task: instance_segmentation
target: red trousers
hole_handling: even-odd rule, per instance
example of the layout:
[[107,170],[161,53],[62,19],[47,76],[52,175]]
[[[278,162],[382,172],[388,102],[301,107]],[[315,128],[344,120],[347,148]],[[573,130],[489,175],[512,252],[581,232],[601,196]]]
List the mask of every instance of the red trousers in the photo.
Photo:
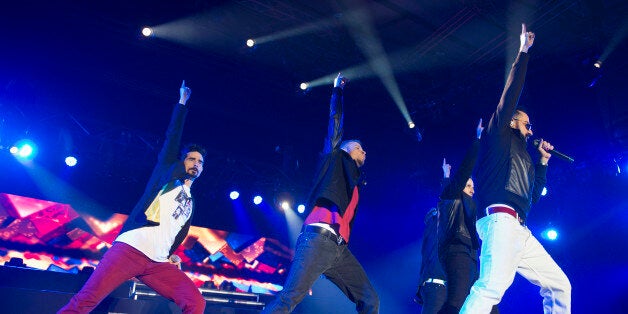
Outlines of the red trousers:
[[74,296],[66,306],[57,313],[89,313],[110,293],[124,282],[134,277],[138,279],[164,297],[175,302],[181,308],[183,313],[192,313],[199,314],[204,312],[205,301],[200,292],[190,278],[176,266],[167,262],[155,262],[151,260],[138,250],[124,243],[115,242],[111,248],[106,252],[103,258],[81,290]]

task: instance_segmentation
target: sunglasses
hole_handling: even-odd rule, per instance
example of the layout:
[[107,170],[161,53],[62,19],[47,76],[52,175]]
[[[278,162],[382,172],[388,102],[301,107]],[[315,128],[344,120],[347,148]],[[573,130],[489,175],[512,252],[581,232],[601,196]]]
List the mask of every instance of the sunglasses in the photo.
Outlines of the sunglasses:
[[[525,128],[530,131],[532,128],[532,124],[528,123],[530,122],[525,122]],[[513,120],[522,121],[516,118],[513,118]]]

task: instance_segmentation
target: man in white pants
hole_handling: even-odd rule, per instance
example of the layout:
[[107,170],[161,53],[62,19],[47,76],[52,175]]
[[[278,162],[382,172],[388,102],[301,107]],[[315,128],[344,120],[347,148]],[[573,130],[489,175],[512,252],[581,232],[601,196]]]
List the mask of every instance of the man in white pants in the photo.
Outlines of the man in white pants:
[[571,313],[571,286],[568,278],[525,225],[531,203],[537,202],[545,185],[548,161],[551,156],[548,152],[554,148],[550,143],[540,140],[537,150],[540,154],[539,162],[535,165],[526,149],[527,140],[533,133],[528,114],[516,106],[524,84],[528,60],[528,50],[534,43],[534,33],[528,32],[524,23],[520,39],[521,43],[519,53],[512,67],[499,103],[489,122],[482,140],[476,179],[478,186],[478,216],[482,218],[477,221],[476,228],[482,241],[480,263],[480,277],[473,285],[460,313],[489,313],[494,305],[500,302],[502,297],[514,279],[515,273],[519,273],[535,285],[539,286],[543,301],[543,313]]

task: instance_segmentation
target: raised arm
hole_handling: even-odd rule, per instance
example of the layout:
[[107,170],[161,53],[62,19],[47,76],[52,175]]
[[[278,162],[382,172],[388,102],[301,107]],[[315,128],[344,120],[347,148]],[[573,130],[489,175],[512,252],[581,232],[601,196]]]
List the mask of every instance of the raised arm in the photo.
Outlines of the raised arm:
[[328,128],[328,133],[324,145],[323,154],[327,154],[339,146],[343,132],[343,89],[347,81],[340,72],[334,81],[334,85],[330,102],[330,112]]
[[533,32],[527,32],[526,25],[522,23],[522,31],[520,37],[520,47],[518,55],[513,64],[510,71],[499,103],[495,112],[491,118],[487,127],[489,132],[494,132],[494,128],[506,128],[516,110],[519,98],[523,89],[529,56],[528,51],[533,44],[535,36]]
[[[443,183],[444,188],[441,194],[441,199],[453,199],[458,197],[465,187],[468,179],[470,178],[478,156],[479,148],[479,141],[483,130],[482,123],[482,119],[480,119],[476,131],[476,137],[467,152],[462,162],[460,167],[453,176],[447,179],[448,175],[443,179],[444,185]],[[446,165],[445,160],[443,160],[443,170],[445,174]],[[447,164],[449,169],[452,167]]]
[[186,104],[191,94],[191,89],[185,86],[185,81],[183,81],[180,90],[180,96],[179,103],[175,105],[166,133],[166,137],[158,157],[158,165],[168,164],[177,161],[184,125],[188,110]]

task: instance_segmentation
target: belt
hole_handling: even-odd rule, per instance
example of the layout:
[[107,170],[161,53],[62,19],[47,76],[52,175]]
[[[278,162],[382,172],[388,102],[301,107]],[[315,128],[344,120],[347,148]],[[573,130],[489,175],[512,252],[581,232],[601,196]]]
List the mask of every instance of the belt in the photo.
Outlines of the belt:
[[523,220],[518,214],[515,210],[507,207],[499,206],[495,206],[493,207],[489,207],[486,209],[487,215],[493,214],[496,213],[505,213],[510,215],[516,219],[521,225],[525,225]]
[[342,236],[339,236],[328,230],[324,228],[319,226],[306,225],[302,228],[302,232],[307,232],[316,233],[324,236],[329,238],[339,245],[346,244],[348,244],[347,243]]
[[424,285],[427,283],[433,283],[441,285],[446,286],[446,281],[441,279],[429,278],[423,282],[423,286]]

